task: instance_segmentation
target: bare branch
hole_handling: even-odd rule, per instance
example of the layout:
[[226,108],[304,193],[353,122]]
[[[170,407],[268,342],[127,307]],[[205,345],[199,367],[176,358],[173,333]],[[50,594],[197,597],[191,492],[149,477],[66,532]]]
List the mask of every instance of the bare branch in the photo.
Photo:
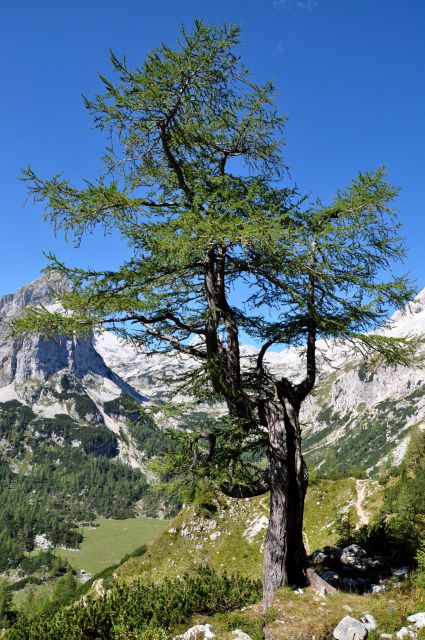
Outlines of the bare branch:
[[258,480],[249,484],[234,484],[230,485],[225,483],[221,484],[220,488],[223,493],[229,497],[236,498],[245,498],[257,496],[267,493],[270,489],[270,471],[266,469]]

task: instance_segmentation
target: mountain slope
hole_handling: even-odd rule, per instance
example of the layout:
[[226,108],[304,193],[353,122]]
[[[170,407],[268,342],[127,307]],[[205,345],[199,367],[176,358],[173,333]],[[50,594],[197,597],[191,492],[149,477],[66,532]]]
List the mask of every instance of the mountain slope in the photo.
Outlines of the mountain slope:
[[42,335],[17,338],[9,336],[8,321],[23,312],[28,305],[50,305],[54,296],[53,289],[60,284],[57,279],[42,277],[11,295],[0,297],[0,570],[20,564],[25,550],[31,550],[39,539],[44,546],[53,545],[75,546],[81,537],[76,528],[81,522],[91,522],[98,516],[121,518],[134,515],[137,504],[146,492],[148,485],[144,467],[149,456],[144,453],[144,445],[153,439],[160,444],[160,432],[143,412],[144,397],[108,367],[94,347],[93,339],[75,339],[62,336],[46,339]]
[[[36,535],[44,535],[54,543],[74,544],[77,539],[74,526],[97,516],[120,517],[130,516],[153,478],[146,469],[146,462],[169,447],[162,426],[190,427],[212,409],[203,406],[194,414],[171,420],[156,410],[155,420],[146,412],[164,402],[185,400],[177,388],[182,374],[197,366],[189,357],[170,354],[147,354],[107,332],[88,339],[77,339],[60,336],[48,340],[41,336],[13,338],[8,335],[8,321],[30,305],[51,305],[54,298],[54,289],[61,284],[56,278],[42,277],[13,294],[0,297],[0,454],[1,476],[0,543],[3,565],[33,545]],[[378,362],[367,362],[351,351],[349,345],[321,344],[317,389],[303,407],[304,450],[310,464],[329,476],[361,470],[376,476],[381,467],[400,462],[413,426],[423,428],[425,413],[425,375],[419,361],[417,368],[386,367]],[[383,331],[387,335],[425,335],[425,289],[405,310],[396,313]],[[279,353],[272,352],[267,355],[267,365],[277,373],[296,379],[304,371],[302,350],[290,349]],[[242,350],[247,363],[256,353],[256,348],[245,346]]]
[[[318,378],[315,391],[302,406],[301,420],[303,427],[304,452],[310,464],[326,474],[364,472],[373,475],[378,474],[381,467],[400,463],[406,449],[412,427],[425,425],[425,373],[423,369],[425,350],[421,346],[417,355],[417,367],[384,366],[378,359],[365,360],[347,344],[318,343]],[[103,333],[96,337],[96,348],[108,365],[135,388],[157,402],[172,400],[178,402],[183,399],[177,390],[176,379],[197,366],[189,356],[157,354],[150,356],[128,344],[124,344],[111,333]],[[396,312],[387,324],[378,331],[389,337],[410,336],[425,338],[425,288],[405,309]],[[305,369],[303,350],[293,348],[278,352],[268,352],[265,360],[272,371],[295,380],[299,379]],[[254,347],[243,346],[242,352],[247,362],[258,353]]]

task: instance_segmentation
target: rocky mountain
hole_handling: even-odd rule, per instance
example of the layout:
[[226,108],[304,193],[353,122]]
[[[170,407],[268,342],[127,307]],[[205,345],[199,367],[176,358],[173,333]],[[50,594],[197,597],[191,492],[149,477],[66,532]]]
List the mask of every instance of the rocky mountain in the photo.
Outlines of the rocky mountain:
[[[12,339],[8,334],[8,320],[21,313],[27,305],[51,305],[58,282],[54,277],[41,277],[17,292],[0,298],[0,410],[4,412],[12,401],[30,409],[39,421],[71,420],[74,425],[72,447],[83,440],[74,433],[80,429],[86,435],[95,428],[98,446],[91,449],[97,453],[118,458],[132,467],[144,469],[145,458],[155,454],[152,444],[160,442],[161,434],[152,419],[146,418],[144,427],[130,425],[129,414],[146,406],[172,400],[178,402],[185,398],[178,391],[180,375],[197,366],[190,357],[174,354],[147,354],[106,331],[91,339],[77,339],[60,336],[47,340],[41,336]],[[323,471],[347,473],[356,469],[366,470],[373,476],[382,464],[396,464],[402,459],[411,429],[424,425],[425,409],[425,376],[421,364],[423,349],[418,355],[418,366],[410,368],[385,366],[377,360],[366,361],[346,345],[319,343],[319,375],[316,390],[303,407],[304,442],[305,452],[310,463]],[[425,335],[425,288],[404,310],[398,311],[380,331],[389,336]],[[279,352],[268,352],[267,363],[271,369],[294,380],[303,372],[303,352],[299,349],[289,349]],[[247,362],[257,353],[254,347],[244,346],[243,354]],[[3,438],[2,450],[7,453],[8,441]],[[63,438],[54,429],[50,437]],[[158,412],[157,421],[161,428],[161,416]]]
[[105,454],[111,457],[117,456],[134,468],[141,467],[143,455],[129,430],[125,415],[116,410],[117,399],[122,396],[129,402],[140,404],[146,399],[137,391],[107,366],[95,347],[93,338],[68,338],[60,335],[47,339],[41,335],[18,338],[10,337],[8,321],[22,313],[27,306],[51,306],[59,280],[52,276],[40,278],[11,295],[0,297],[0,407],[4,408],[7,403],[15,402],[24,407],[29,407],[38,419],[56,420],[58,416],[74,421],[76,430],[80,425],[97,426],[103,444],[96,450],[97,454]]
[[399,464],[403,458],[412,429],[425,429],[425,347],[419,342],[425,335],[425,288],[415,298],[405,309],[396,312],[388,322],[378,332],[389,337],[416,337],[419,341],[414,367],[384,366],[378,358],[366,360],[353,352],[346,346],[324,345],[321,371],[315,393],[306,404],[303,415],[305,453],[310,462],[319,467],[335,468],[345,474],[359,468],[373,476],[382,468]]
[[[304,451],[309,462],[324,473],[351,473],[360,470],[375,476],[381,467],[401,463],[412,427],[425,428],[425,373],[423,367],[425,349],[420,347],[417,356],[417,365],[412,367],[386,366],[378,359],[366,359],[355,352],[350,345],[319,342],[319,374],[315,392],[304,404],[301,417],[304,434]],[[157,354],[150,356],[128,344],[123,344],[115,335],[104,333],[96,337],[96,348],[110,368],[140,392],[156,402],[164,400],[182,400],[181,394],[176,393],[176,379],[197,365],[189,356]],[[390,337],[425,336],[425,288],[405,309],[396,312],[379,333]],[[267,363],[272,370],[294,380],[300,377],[305,369],[303,350],[292,348],[279,352],[269,352],[266,357]],[[256,348],[244,346],[242,352],[247,362],[256,354]]]
[[11,337],[8,322],[19,314],[29,305],[52,305],[57,280],[43,277],[24,287],[15,294],[0,297],[0,571],[18,566],[25,561],[25,552],[34,548],[41,539],[43,546],[75,546],[81,538],[76,527],[82,523],[92,523],[97,517],[122,518],[133,516],[148,490],[147,459],[161,452],[163,435],[143,410],[144,397],[110,368],[95,348],[93,339],[75,339],[57,335],[49,340],[40,335],[21,338]]

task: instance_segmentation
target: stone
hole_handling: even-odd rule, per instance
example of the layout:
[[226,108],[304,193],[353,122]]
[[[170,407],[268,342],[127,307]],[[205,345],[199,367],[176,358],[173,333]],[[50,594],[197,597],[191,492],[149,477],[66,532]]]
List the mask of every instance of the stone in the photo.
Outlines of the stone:
[[344,564],[353,566],[354,565],[358,565],[359,561],[366,558],[366,551],[356,544],[352,544],[342,550],[341,558],[341,562]]
[[392,575],[399,578],[403,578],[407,576],[409,572],[409,568],[407,567],[398,567],[400,568],[395,568],[391,570]]
[[320,576],[322,579],[331,584],[334,585],[339,582],[339,574],[333,571],[326,571],[322,573],[321,572]]
[[353,610],[353,609],[350,605],[345,604],[342,608],[349,612],[352,612]]
[[376,620],[371,614],[367,613],[361,618],[361,621],[364,625],[366,628],[368,632],[375,630],[378,626],[378,624]]
[[338,547],[329,546],[325,546],[323,550],[327,557],[340,558],[342,553],[342,549]]
[[363,590],[368,582],[364,579],[359,577],[353,578],[355,577],[344,577],[342,580],[342,586],[347,590],[352,591],[356,591]]
[[184,634],[178,635],[173,638],[173,640],[211,640],[217,637],[215,635],[211,630],[211,624],[207,624],[205,625],[196,625],[187,630]]
[[210,535],[210,540],[213,541],[217,539],[217,538],[221,536],[221,532],[220,531],[216,531],[211,534]]
[[239,629],[237,629],[233,631],[232,630],[233,640],[252,640],[250,636],[244,632]]
[[400,639],[412,637],[414,637],[414,635],[407,627],[403,627],[396,633],[396,637]]
[[391,639],[394,637],[390,634],[386,633],[381,633],[380,636],[380,638]]
[[363,640],[367,638],[368,632],[364,624],[360,621],[348,615],[342,619],[334,630],[333,635],[336,640]]
[[407,617],[408,621],[415,624],[415,628],[419,629],[420,628],[425,627],[425,612],[421,612],[414,614]]
[[311,561],[314,564],[321,564],[325,559],[326,561],[327,556],[326,554],[320,551],[316,551],[312,554]]
[[372,594],[376,594],[380,593],[385,590],[385,586],[383,585],[372,585]]

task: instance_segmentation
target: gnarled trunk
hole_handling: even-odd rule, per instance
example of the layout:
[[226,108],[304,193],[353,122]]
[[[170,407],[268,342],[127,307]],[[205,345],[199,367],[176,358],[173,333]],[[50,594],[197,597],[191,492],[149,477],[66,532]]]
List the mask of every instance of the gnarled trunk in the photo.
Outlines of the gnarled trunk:
[[304,501],[307,488],[307,471],[301,453],[301,441],[298,417],[299,409],[292,400],[280,394],[268,403],[266,409],[266,416],[269,432],[270,506],[270,518],[265,543],[264,561],[263,602],[265,609],[270,606],[276,589],[285,584],[301,586],[306,583],[307,558],[303,542],[302,531]]

